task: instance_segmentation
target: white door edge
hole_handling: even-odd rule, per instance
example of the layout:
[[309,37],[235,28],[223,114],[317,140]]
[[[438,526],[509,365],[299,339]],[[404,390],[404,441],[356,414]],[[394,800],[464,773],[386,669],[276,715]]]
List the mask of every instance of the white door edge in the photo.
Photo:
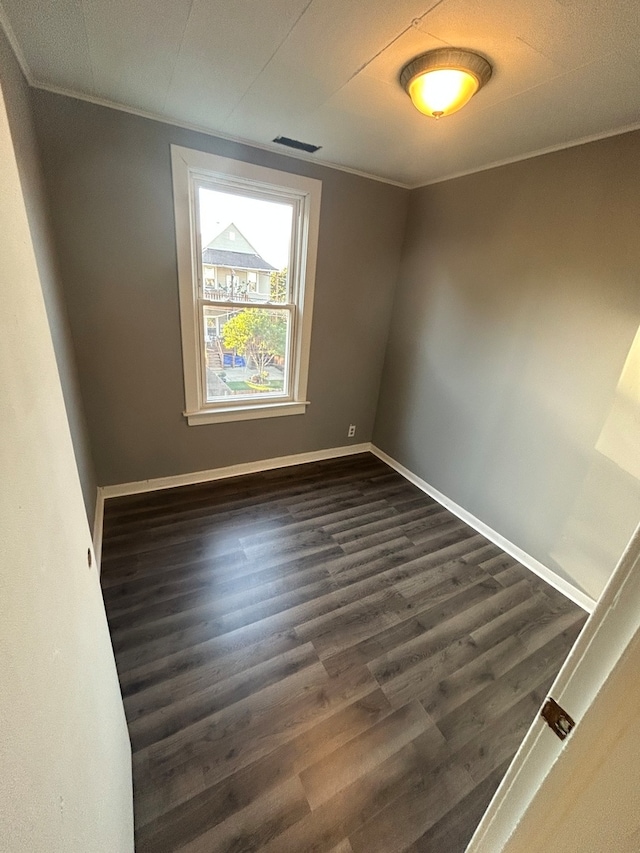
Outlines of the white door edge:
[[[636,529],[594,609],[556,678],[549,692],[580,725],[580,720],[589,709],[610,673],[640,629],[640,524]],[[566,741],[560,741],[538,715],[531,726],[470,842],[466,853],[500,853],[531,803],[535,794],[554,771],[554,764]]]

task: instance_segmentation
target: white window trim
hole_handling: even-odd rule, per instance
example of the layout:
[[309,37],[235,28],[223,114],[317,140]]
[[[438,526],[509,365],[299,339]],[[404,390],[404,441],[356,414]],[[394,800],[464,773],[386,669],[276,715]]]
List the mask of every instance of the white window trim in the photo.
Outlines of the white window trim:
[[[185,416],[189,425],[304,414],[310,401],[306,401],[321,196],[321,181],[178,146],[172,145],[171,149],[182,344],[185,391]],[[193,194],[194,179],[237,180],[239,189],[245,181],[248,186],[298,196],[302,225],[299,238],[300,272],[296,286],[299,320],[293,333],[291,386],[289,396],[281,401],[266,397],[261,400],[243,400],[236,403],[207,403],[203,398],[198,301],[199,259],[194,238],[195,207]]]

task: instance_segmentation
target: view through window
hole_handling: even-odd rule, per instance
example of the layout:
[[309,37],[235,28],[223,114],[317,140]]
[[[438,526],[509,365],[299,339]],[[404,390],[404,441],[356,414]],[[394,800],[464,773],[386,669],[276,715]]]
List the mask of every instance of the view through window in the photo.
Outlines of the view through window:
[[287,201],[274,201],[237,191],[221,190],[208,183],[200,183],[197,189],[197,207],[201,252],[202,339],[204,360],[204,396],[208,404],[235,398],[280,397],[289,395],[291,380],[291,341],[295,319],[295,308],[288,271],[290,267],[294,204]]

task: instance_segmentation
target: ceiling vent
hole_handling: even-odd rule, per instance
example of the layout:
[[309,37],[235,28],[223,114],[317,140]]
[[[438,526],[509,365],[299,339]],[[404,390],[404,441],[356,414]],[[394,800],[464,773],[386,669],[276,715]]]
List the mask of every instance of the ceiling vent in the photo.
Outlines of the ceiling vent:
[[314,153],[322,147],[320,146],[311,144],[292,139],[284,136],[278,136],[272,140],[278,144],[309,153]]

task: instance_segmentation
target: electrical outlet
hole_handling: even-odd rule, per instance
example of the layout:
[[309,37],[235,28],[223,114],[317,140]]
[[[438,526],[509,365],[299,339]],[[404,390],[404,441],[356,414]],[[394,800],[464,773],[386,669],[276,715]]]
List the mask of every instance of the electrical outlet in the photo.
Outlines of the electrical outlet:
[[354,424],[350,424],[348,430],[348,437],[351,438],[355,436],[356,430],[356,425]]

